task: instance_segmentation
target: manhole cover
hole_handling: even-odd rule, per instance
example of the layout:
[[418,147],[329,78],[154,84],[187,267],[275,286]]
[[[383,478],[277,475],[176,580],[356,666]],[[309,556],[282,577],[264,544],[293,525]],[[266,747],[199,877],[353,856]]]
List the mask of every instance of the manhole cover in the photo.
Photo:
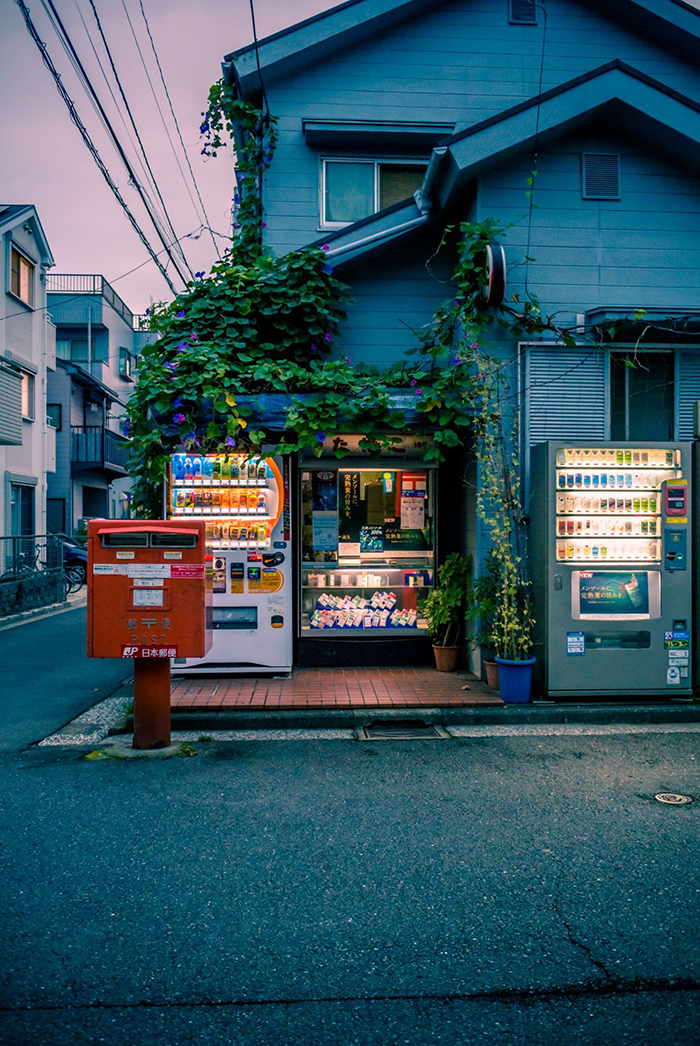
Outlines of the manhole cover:
[[422,739],[444,739],[450,736],[444,728],[416,720],[402,720],[398,721],[378,721],[362,728],[361,733],[362,738],[368,740],[399,740]]
[[692,801],[691,797],[675,793],[657,793],[654,798],[660,802],[672,805],[684,805],[689,803]]

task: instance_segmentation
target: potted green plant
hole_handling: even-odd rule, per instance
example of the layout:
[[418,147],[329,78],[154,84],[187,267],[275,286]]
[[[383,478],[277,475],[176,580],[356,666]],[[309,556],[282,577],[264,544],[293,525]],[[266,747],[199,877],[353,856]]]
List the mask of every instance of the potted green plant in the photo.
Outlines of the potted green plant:
[[496,653],[495,659],[499,667],[499,689],[502,700],[507,703],[527,703],[530,699],[533,666],[537,658],[531,655],[533,622],[528,585],[521,576],[519,558],[507,554],[501,562],[502,573],[497,598],[497,604],[491,633]]
[[430,638],[432,642],[437,670],[445,672],[454,671],[457,667],[460,651],[465,633],[466,611],[471,585],[472,560],[470,556],[452,553],[438,569],[438,585],[419,604],[426,621]]

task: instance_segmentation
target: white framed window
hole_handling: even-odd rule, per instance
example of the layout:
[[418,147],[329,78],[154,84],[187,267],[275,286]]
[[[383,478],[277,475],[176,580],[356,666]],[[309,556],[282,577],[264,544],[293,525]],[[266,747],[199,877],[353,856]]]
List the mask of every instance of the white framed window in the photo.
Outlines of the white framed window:
[[411,196],[421,187],[427,165],[426,160],[381,160],[357,158],[326,158],[321,161],[320,215],[322,226],[326,228],[339,228],[362,219]]
[[127,348],[119,347],[119,375],[123,380],[134,381],[134,358]]
[[34,392],[35,382],[34,375],[22,370],[21,389],[21,409],[23,420],[34,421],[34,409],[35,397]]
[[34,306],[34,286],[35,266],[29,261],[13,246],[11,250],[10,292],[30,307]]

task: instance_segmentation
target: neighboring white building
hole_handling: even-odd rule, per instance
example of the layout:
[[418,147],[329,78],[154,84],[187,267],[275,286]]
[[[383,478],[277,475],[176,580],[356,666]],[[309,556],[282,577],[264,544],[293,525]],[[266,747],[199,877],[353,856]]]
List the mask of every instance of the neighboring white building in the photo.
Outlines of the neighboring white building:
[[57,467],[49,478],[47,527],[49,532],[74,533],[82,519],[99,517],[124,518],[129,515],[131,480],[126,471],[130,449],[125,429],[126,405],[136,381],[138,356],[142,347],[156,336],[142,330],[144,317],[133,314],[105,278],[95,274],[54,274],[48,278],[48,308],[56,329],[56,365],[48,384],[47,412],[55,427],[57,444]]
[[55,369],[55,327],[46,310],[46,271],[55,264],[34,205],[0,204],[0,535],[46,534],[47,474],[56,468],[55,433],[46,416],[47,373]]

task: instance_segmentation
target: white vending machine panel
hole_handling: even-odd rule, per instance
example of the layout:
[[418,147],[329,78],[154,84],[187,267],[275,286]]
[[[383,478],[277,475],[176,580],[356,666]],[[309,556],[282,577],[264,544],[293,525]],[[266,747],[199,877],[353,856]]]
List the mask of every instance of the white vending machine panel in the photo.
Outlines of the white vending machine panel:
[[174,661],[177,672],[205,674],[272,672],[279,674],[290,672],[292,664],[292,572],[291,553],[289,459],[280,457],[253,457],[242,454],[196,455],[180,453],[171,457],[165,484],[166,518],[206,519],[208,567],[212,574],[213,592],[212,623],[214,638],[210,651],[204,658]]

